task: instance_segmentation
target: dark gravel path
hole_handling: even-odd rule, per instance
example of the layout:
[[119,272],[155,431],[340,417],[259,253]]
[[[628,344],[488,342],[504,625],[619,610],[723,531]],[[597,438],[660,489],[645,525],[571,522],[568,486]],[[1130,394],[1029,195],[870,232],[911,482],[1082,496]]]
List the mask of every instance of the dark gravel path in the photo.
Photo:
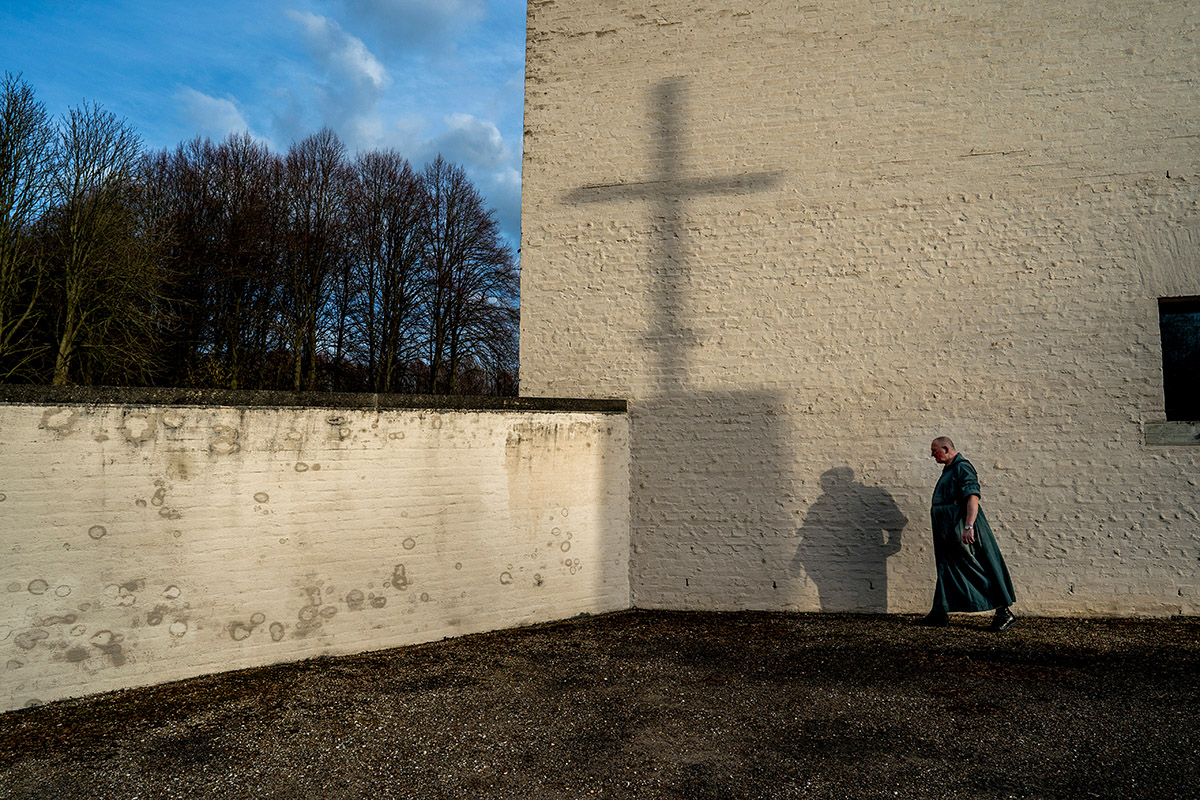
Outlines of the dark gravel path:
[[919,629],[911,617],[629,612],[369,654],[251,670],[0,714],[0,797],[7,798],[613,798],[1194,798],[1200,796],[1200,620],[1022,620],[1005,635],[985,632],[986,615],[956,618],[951,629]]

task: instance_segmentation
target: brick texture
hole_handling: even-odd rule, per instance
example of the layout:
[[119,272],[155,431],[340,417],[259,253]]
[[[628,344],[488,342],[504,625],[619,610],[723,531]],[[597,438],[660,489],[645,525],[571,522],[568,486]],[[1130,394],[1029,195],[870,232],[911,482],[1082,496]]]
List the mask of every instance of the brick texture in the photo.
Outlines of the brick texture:
[[628,607],[628,429],[624,414],[166,407],[105,405],[0,405],[0,549],[4,563],[0,606],[0,711],[65,697],[328,654],[343,654]]
[[1146,446],[1143,425],[1164,419],[1156,298],[1200,294],[1200,4],[1173,2],[781,2],[529,0],[522,248],[522,393],[630,398],[633,604],[640,607],[921,612],[928,608],[934,579],[927,504],[940,468],[927,456],[931,438],[948,434],[981,473],[985,506],[1015,579],[1019,613],[1191,615],[1200,612],[1200,447]]

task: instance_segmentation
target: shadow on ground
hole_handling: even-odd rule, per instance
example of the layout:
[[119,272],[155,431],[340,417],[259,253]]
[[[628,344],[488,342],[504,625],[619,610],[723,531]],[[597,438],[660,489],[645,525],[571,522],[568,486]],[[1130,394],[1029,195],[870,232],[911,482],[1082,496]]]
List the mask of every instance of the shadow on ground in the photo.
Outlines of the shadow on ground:
[[950,629],[918,629],[910,617],[733,613],[628,612],[367,654],[249,670],[0,714],[0,797],[375,798],[789,798],[989,798],[1188,797],[1200,786],[1197,721],[1200,699],[1200,620],[1096,621],[1027,618],[1005,635],[988,634],[982,617],[958,617]]

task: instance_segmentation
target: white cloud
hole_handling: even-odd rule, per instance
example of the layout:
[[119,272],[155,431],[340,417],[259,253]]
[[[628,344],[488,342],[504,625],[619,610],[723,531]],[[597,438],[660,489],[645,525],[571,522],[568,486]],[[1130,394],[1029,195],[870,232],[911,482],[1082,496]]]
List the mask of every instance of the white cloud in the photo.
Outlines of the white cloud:
[[428,147],[448,160],[483,171],[497,171],[510,162],[510,154],[496,125],[468,114],[453,114],[445,118],[446,130],[429,143]]
[[359,38],[348,33],[334,20],[307,12],[289,11],[288,15],[297,24],[309,52],[320,71],[311,88],[321,123],[338,131],[352,148],[370,147],[378,144],[383,130],[383,124],[377,112],[378,102],[393,82],[388,71]]
[[487,0],[343,0],[342,4],[349,15],[381,33],[385,41],[405,48],[432,51],[446,49],[452,45],[454,37],[484,19],[487,9]]
[[333,74],[358,86],[371,87],[380,93],[391,84],[391,79],[383,65],[368,49],[362,41],[346,32],[334,20],[307,12],[289,11],[288,15],[298,24],[313,57]]
[[486,199],[487,205],[494,210],[503,233],[516,249],[520,238],[521,182],[521,153],[508,147],[495,123],[466,114],[456,113],[444,118],[445,129],[431,138],[420,139],[411,128],[401,136],[407,141],[397,144],[416,166],[423,165],[440,155],[447,160],[461,166]]
[[[275,123],[294,140],[323,125],[334,128],[352,151],[390,146],[400,151],[419,169],[439,155],[462,167],[496,213],[504,234],[515,246],[519,239],[520,199],[520,131],[506,137],[487,111],[479,117],[479,108],[491,109],[497,103],[479,99],[492,81],[514,96],[519,109],[521,85],[513,76],[524,71],[512,67],[523,51],[517,45],[515,57],[482,62],[462,54],[448,56],[489,13],[488,0],[320,0],[328,16],[297,10],[288,13],[311,60],[311,68],[300,67],[284,94]],[[377,58],[372,49],[387,57]],[[441,116],[441,125],[431,122]]]
[[208,95],[186,86],[176,93],[176,99],[180,104],[187,122],[200,135],[215,139],[221,139],[232,133],[238,133],[249,131],[250,127],[235,102],[229,98],[219,98]]
[[513,244],[514,251],[519,245],[520,237],[521,203],[521,173],[519,168],[510,167],[482,178],[479,184],[480,190],[487,199],[488,204],[495,209],[498,221],[503,232]]
[[272,128],[282,142],[295,141],[303,138],[315,129],[308,118],[308,111],[304,104],[293,90],[280,88],[272,91],[272,102],[275,110],[272,116]]

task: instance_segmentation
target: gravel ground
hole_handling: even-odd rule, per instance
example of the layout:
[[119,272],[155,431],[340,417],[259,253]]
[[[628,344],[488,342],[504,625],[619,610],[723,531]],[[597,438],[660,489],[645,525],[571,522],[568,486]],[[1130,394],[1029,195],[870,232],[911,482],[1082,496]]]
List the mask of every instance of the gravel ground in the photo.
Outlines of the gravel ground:
[[782,798],[1194,798],[1200,796],[1200,620],[1021,619],[1007,634],[988,634],[985,615],[954,617],[950,629],[920,629],[912,617],[633,611],[366,654],[248,670],[0,714],[1,798]]

